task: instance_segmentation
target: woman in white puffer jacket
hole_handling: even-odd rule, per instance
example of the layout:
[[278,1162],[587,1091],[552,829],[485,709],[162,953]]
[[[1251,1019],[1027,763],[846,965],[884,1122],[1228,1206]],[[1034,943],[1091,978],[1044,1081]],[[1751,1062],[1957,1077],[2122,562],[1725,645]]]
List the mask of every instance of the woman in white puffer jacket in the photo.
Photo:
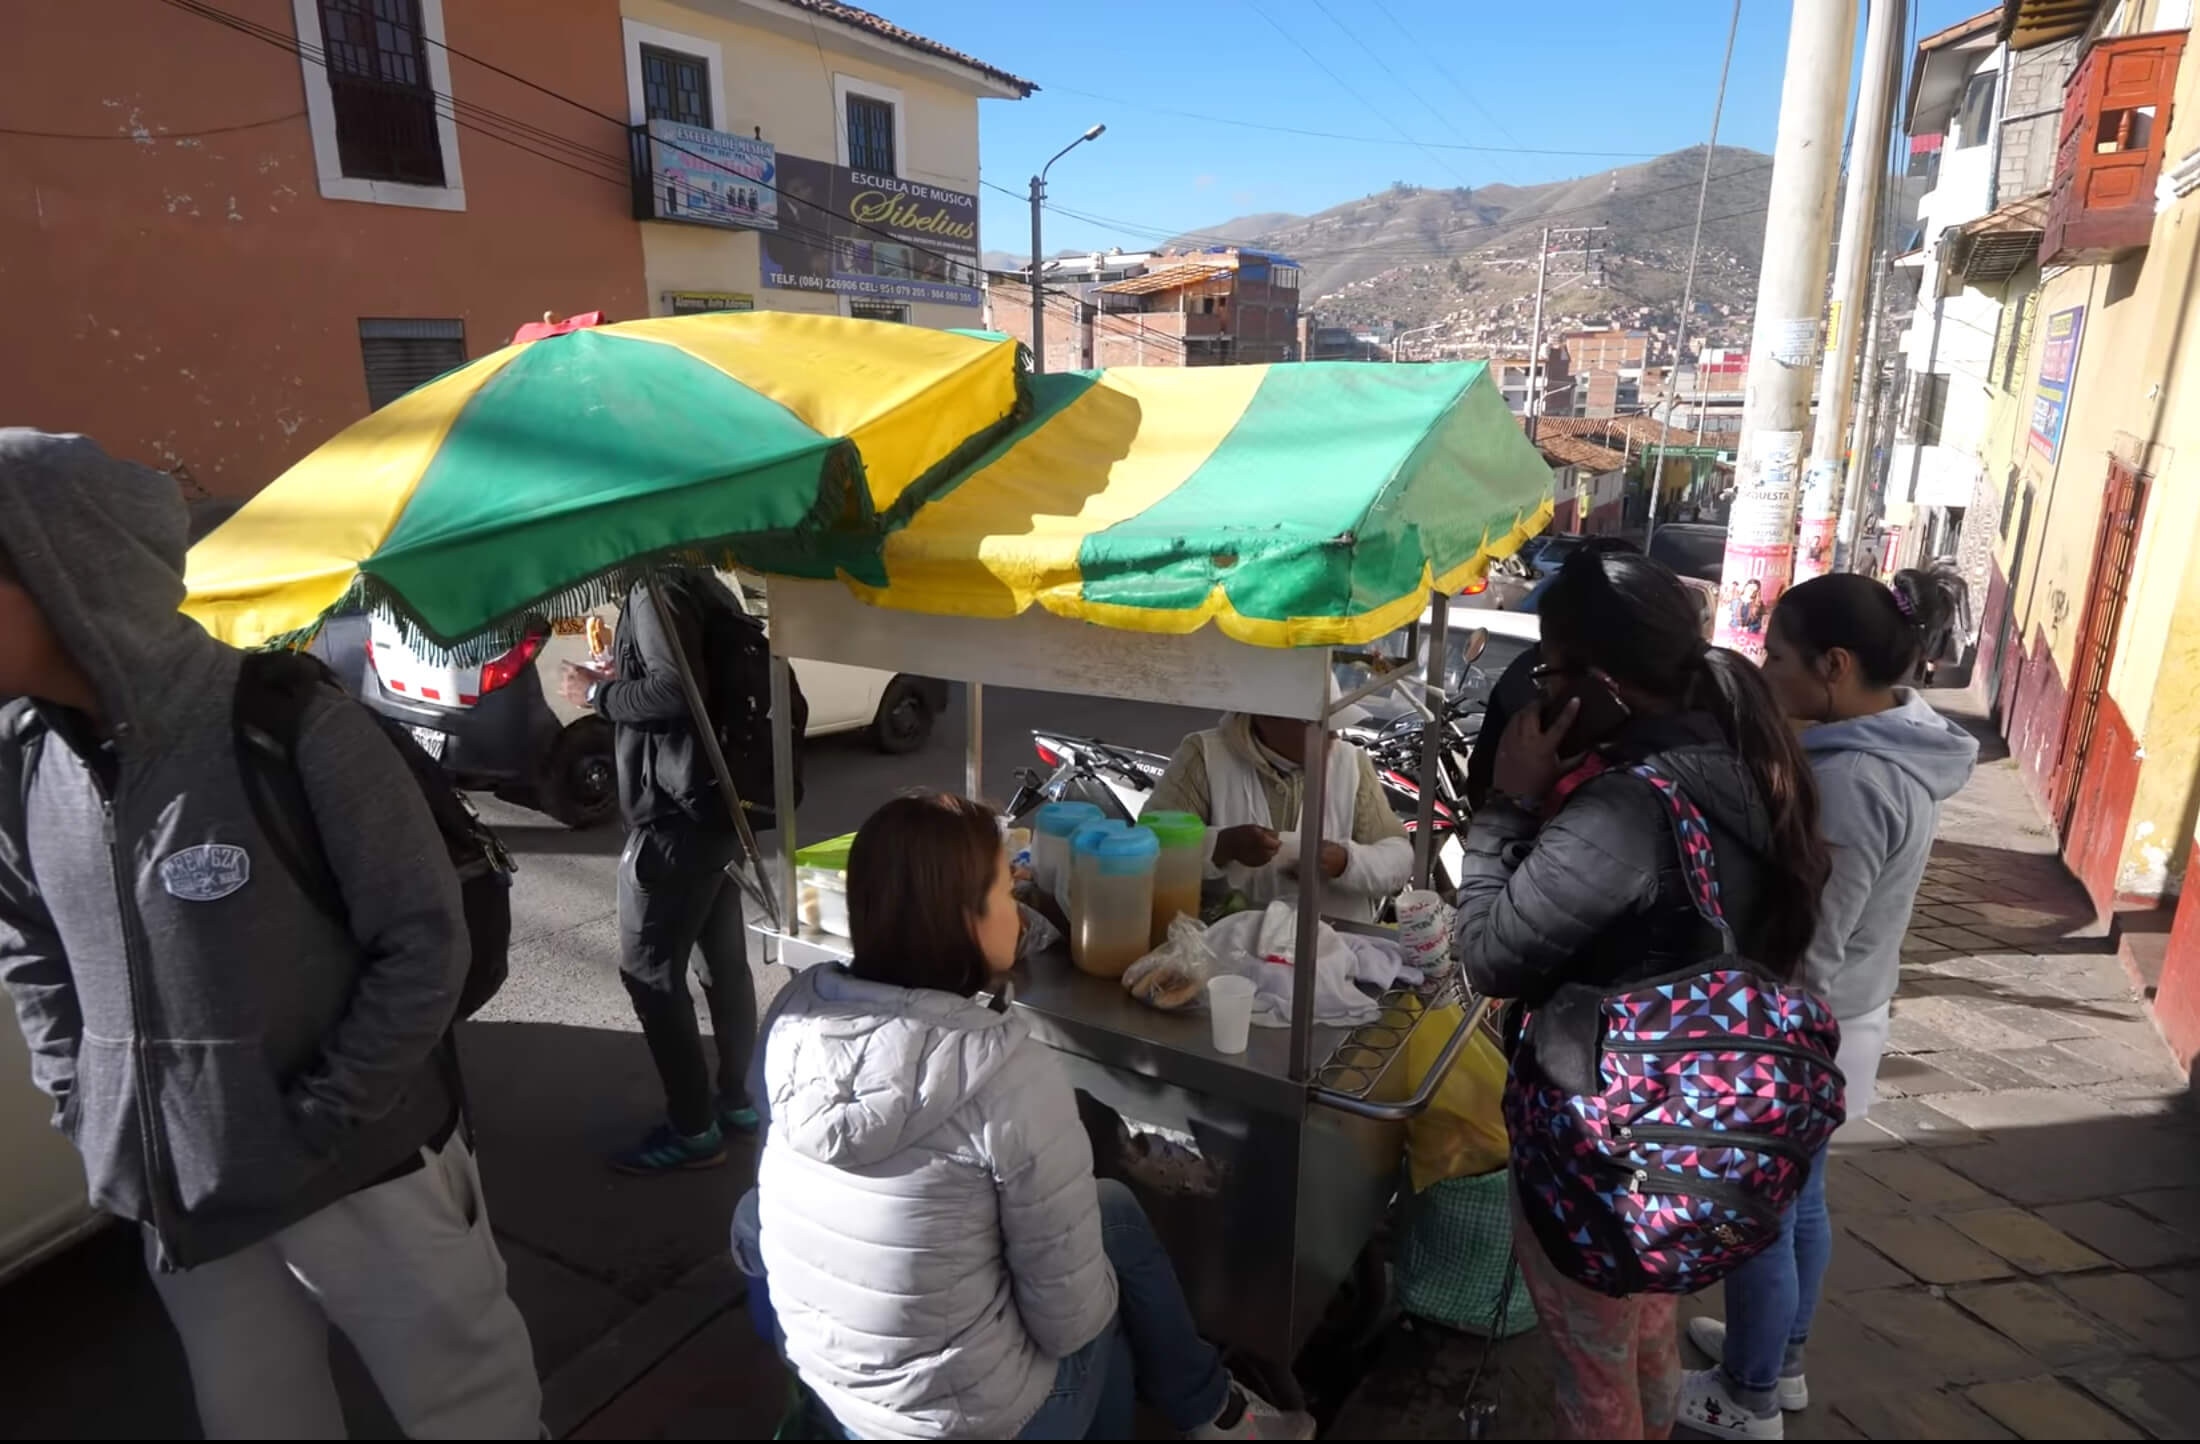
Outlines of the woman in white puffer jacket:
[[776,999],[765,1025],[757,1099],[769,1115],[757,1187],[760,1251],[786,1353],[808,1386],[851,1434],[887,1438],[1130,1437],[1134,1397],[1142,1396],[1191,1437],[1311,1437],[1311,1419],[1278,1411],[1233,1383],[1212,1346],[1199,1337],[1172,1269],[1136,1199],[1118,1183],[1098,1184],[1068,1079],[1018,1016],[973,996],[1014,962],[1021,924],[995,814],[968,799],[931,793],[888,802],[859,831],[848,861],[853,962],[803,972]]

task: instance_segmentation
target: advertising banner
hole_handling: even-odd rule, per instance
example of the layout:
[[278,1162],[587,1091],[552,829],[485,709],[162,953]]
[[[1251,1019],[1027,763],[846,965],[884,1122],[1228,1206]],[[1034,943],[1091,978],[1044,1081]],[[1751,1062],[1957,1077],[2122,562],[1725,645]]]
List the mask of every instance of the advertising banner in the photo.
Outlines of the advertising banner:
[[2084,307],[2074,307],[2049,316],[2042,339],[2040,369],[2031,411],[2030,446],[2052,464],[2059,453],[2082,334]]
[[981,304],[977,197],[895,177],[873,175],[794,155],[777,156],[777,228],[763,239],[761,269],[765,287],[833,293],[888,302],[924,302],[975,307]]
[[658,118],[648,123],[650,163],[650,219],[768,230],[776,226],[776,154],[772,143]]

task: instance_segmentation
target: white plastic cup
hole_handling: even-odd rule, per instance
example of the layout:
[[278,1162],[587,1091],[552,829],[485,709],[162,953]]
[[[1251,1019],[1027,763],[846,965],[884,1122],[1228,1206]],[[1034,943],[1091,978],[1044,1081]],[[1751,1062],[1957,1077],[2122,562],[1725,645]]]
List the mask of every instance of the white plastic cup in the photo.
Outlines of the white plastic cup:
[[1235,974],[1225,974],[1210,978],[1207,987],[1213,1046],[1217,1052],[1225,1054],[1243,1053],[1248,1048],[1252,1010],[1257,989],[1253,981]]

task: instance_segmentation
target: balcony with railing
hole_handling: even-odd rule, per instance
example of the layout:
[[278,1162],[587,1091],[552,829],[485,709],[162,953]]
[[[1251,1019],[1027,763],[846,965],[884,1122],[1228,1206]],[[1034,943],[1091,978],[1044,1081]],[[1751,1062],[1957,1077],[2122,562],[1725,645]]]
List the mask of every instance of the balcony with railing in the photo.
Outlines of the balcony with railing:
[[2059,146],[2039,258],[2042,265],[2097,264],[2149,243],[2155,215],[2154,191],[2170,126],[2172,97],[2187,32],[2167,31],[2098,40],[2086,53],[2066,86]]

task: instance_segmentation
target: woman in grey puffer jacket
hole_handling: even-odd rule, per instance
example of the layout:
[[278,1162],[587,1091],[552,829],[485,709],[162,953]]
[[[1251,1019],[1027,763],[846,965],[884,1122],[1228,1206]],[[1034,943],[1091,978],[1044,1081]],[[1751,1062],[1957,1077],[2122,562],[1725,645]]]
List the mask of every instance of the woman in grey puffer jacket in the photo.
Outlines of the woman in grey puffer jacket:
[[1014,964],[1021,923],[995,815],[978,803],[936,793],[888,802],[859,831],[848,860],[853,963],[807,970],[782,992],[765,1024],[758,1101],[769,1115],[756,1195],[762,1262],[788,1359],[843,1427],[864,1438],[1129,1437],[1135,1390],[1191,1437],[1311,1437],[1311,1419],[1281,1413],[1235,1385],[1194,1325],[1171,1267],[1135,1198],[1118,1183],[1099,1184],[1067,1077],[1018,1016],[972,995]]

